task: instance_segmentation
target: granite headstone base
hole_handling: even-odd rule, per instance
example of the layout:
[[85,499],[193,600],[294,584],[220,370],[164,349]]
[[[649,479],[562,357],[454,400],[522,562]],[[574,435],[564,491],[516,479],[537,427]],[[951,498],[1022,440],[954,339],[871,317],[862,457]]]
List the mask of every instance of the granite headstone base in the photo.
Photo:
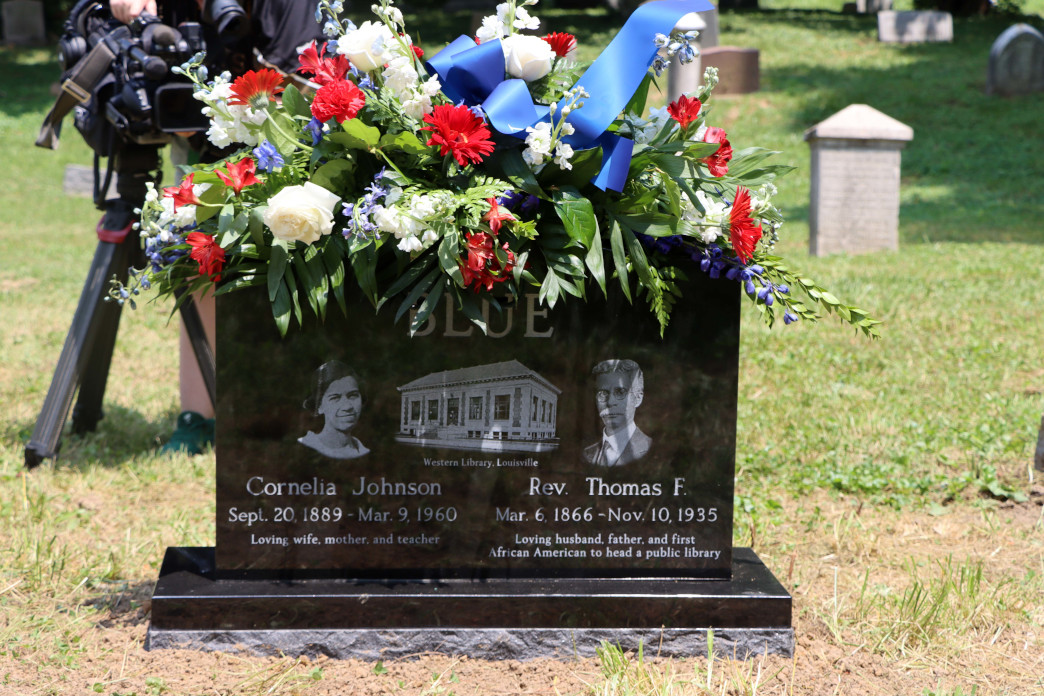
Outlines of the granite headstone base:
[[642,643],[648,655],[683,656],[706,654],[708,629],[712,630],[714,650],[717,654],[742,657],[765,653],[793,655],[792,598],[750,548],[734,548],[732,580],[584,578],[382,581],[335,578],[285,579],[227,579],[216,576],[213,548],[172,548],[167,551],[153,598],[146,648],[188,648],[220,651],[241,650],[258,654],[319,655],[367,659],[404,657],[432,651],[488,659],[591,656],[604,639],[630,650]]

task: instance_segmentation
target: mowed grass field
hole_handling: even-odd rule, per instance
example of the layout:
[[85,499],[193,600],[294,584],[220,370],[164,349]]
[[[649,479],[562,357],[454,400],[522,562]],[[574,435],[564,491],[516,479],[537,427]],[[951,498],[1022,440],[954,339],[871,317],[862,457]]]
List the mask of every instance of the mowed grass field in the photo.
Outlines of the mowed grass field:
[[[1014,20],[998,17],[956,19],[953,44],[879,45],[874,18],[840,14],[833,6],[766,0],[762,11],[723,13],[720,43],[760,49],[762,89],[756,94],[712,99],[713,121],[726,129],[735,148],[758,145],[782,151],[777,159],[797,168],[779,183],[779,203],[788,218],[778,247],[791,263],[884,321],[881,341],[870,342],[833,320],[767,330],[752,307],[744,306],[737,457],[735,544],[753,546],[794,594],[798,651],[794,659],[741,663],[704,659],[647,663],[606,652],[601,660],[515,665],[433,659],[390,665],[144,652],[142,645],[151,588],[165,546],[214,544],[214,457],[158,457],[154,448],[170,433],[178,409],[176,329],[166,304],[145,302],[123,316],[102,421],[94,434],[65,438],[59,461],[24,474],[23,457],[94,251],[97,214],[89,200],[61,194],[66,164],[90,165],[90,154],[69,123],[57,153],[32,147],[59,72],[52,49],[0,49],[0,143],[8,171],[0,191],[0,642],[0,693],[251,693],[601,693],[1014,694],[1044,693],[1044,491],[1030,461],[1044,407],[1044,322],[1040,318],[1044,260],[1044,93],[1003,99],[983,96],[989,45]],[[808,256],[808,148],[802,132],[850,103],[865,103],[913,127],[916,136],[903,152],[899,252],[817,258]],[[591,57],[619,25],[606,11],[539,11],[547,29],[575,32]],[[470,13],[429,13],[411,18],[424,48],[434,50],[470,25]]]

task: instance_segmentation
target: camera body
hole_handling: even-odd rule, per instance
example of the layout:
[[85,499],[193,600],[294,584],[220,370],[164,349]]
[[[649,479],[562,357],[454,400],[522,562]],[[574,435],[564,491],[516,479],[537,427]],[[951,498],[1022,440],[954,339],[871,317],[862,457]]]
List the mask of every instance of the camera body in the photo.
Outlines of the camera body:
[[[203,26],[197,22],[181,22],[176,28],[151,15],[143,14],[127,26],[115,19],[107,6],[95,0],[81,0],[72,8],[59,44],[59,58],[65,78],[101,42],[112,57],[107,70],[92,87],[88,98],[74,108],[74,124],[90,147],[105,157],[123,142],[159,146],[170,142],[174,133],[191,133],[206,130],[210,123],[201,112],[202,104],[193,98],[194,86],[188,79],[170,71],[207,49]],[[218,37],[234,36],[246,29],[245,14],[234,0],[209,0],[204,6],[203,19],[217,28]]]

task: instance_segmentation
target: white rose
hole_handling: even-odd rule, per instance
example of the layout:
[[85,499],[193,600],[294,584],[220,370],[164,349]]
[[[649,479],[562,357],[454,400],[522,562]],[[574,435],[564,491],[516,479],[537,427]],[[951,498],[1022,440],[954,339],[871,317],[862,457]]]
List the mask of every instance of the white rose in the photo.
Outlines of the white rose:
[[366,72],[372,71],[385,64],[389,46],[394,38],[391,32],[383,23],[366,21],[354,31],[340,37],[337,42],[339,53],[346,56],[352,65],[361,71]]
[[272,231],[276,238],[288,241],[301,241],[307,244],[312,244],[322,236],[330,234],[333,227],[333,209],[341,198],[326,189],[307,181],[304,185],[289,186],[280,191],[268,201],[268,206],[263,215],[263,221]]
[[522,79],[528,82],[538,80],[550,72],[555,55],[554,51],[548,43],[539,37],[527,35],[512,35],[502,40],[507,72],[513,77]]

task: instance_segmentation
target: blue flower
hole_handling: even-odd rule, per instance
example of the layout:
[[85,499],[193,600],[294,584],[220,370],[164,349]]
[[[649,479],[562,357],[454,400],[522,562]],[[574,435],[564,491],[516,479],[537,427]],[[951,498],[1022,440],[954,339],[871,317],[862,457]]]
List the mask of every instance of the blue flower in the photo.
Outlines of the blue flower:
[[316,118],[314,116],[304,128],[305,132],[310,134],[312,138],[312,145],[317,146],[322,138],[323,130],[323,124]]
[[280,168],[285,164],[284,159],[272,143],[266,139],[257,147],[252,151],[255,157],[259,168],[263,171],[270,173],[276,169]]

